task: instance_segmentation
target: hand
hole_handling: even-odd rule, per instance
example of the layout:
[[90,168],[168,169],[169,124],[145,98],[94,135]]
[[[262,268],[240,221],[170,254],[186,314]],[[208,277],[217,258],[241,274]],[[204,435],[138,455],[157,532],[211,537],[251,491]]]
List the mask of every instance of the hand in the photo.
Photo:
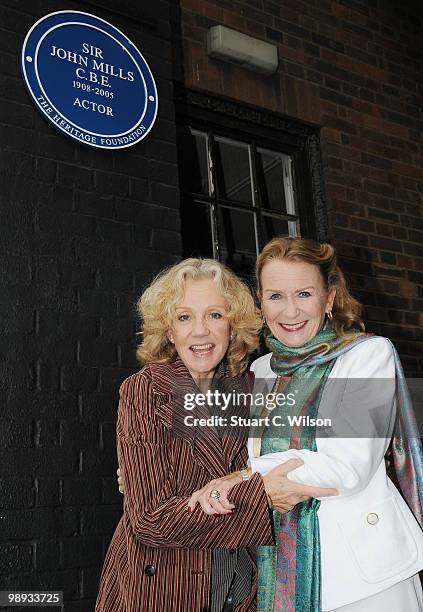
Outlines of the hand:
[[338,495],[338,491],[333,488],[325,488],[301,484],[290,481],[286,476],[289,472],[303,465],[303,461],[299,459],[291,459],[274,468],[267,474],[263,478],[264,486],[272,507],[280,512],[284,513],[290,511],[295,505],[312,497],[318,498],[322,497]]
[[[228,493],[234,485],[243,481],[239,472],[235,472],[224,477],[217,479],[211,481],[201,489],[194,492],[188,502],[188,511],[192,511],[195,507],[198,502],[205,513],[210,515],[217,514],[230,514],[235,507],[228,499]],[[210,493],[214,490],[219,491],[220,495],[219,499],[210,497]]]
[[123,476],[122,478],[120,468],[118,468],[116,474],[117,472],[117,479],[119,492],[123,495],[125,491],[124,486]]

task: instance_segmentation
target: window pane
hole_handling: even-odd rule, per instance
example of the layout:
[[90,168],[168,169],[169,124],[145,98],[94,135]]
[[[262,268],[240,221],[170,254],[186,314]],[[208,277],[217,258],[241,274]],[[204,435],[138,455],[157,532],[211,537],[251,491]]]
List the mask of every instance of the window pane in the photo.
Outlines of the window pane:
[[221,261],[229,266],[240,275],[247,276],[253,274],[256,255],[256,243],[255,232],[254,213],[240,211],[225,207],[220,207],[218,219],[219,237]]
[[183,201],[181,205],[181,222],[183,246],[183,257],[189,257],[193,256],[196,257],[200,256],[213,258],[213,249],[210,208],[209,204],[205,204],[196,202]]
[[207,134],[193,130],[186,127],[181,127],[178,132],[178,164],[180,171],[180,185],[182,190],[190,192],[209,195],[209,190],[207,144]]
[[214,161],[215,170],[219,188],[219,196],[224,199],[251,204],[253,203],[251,178],[249,146],[246,144],[218,137],[215,137],[215,152],[216,158]]
[[283,219],[280,219],[276,217],[272,217],[267,215],[263,215],[261,219],[261,230],[263,243],[261,246],[261,248],[270,240],[275,237],[281,237],[289,235],[289,222]]
[[286,182],[288,177],[284,176],[284,160],[287,171],[289,167],[289,157],[283,154],[264,149],[257,148],[257,156],[258,166],[257,171],[258,185],[260,192],[262,206],[263,208],[285,213],[292,211],[287,211],[287,207],[284,182]]

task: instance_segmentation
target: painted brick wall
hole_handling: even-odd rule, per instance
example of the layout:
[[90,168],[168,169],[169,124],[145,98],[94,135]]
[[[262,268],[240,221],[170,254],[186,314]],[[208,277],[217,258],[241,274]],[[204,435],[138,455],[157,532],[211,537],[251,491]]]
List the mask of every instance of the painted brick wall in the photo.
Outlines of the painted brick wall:
[[[419,2],[383,0],[180,0],[180,6],[173,19],[182,23],[175,36],[175,52],[176,78],[190,87],[221,95],[322,126],[321,141],[331,234],[354,293],[366,306],[366,322],[369,330],[390,337],[399,349],[408,374],[421,375],[423,368],[423,247],[423,179],[422,175],[423,105],[423,68],[422,25],[423,11]],[[233,65],[209,59],[206,50],[206,33],[208,28],[219,23],[277,45],[280,60],[278,72],[269,78]]]
[[[143,12],[128,2],[98,2],[124,14],[98,10],[94,3],[46,1],[18,3],[6,0],[0,2],[0,234],[1,421],[0,434],[0,589],[64,589],[67,612],[93,612],[104,553],[122,510],[116,483],[115,423],[118,388],[122,379],[137,368],[134,358],[135,319],[133,305],[144,284],[161,268],[175,261],[181,250],[168,0],[157,0]],[[113,152],[89,149],[72,142],[50,127],[34,107],[26,92],[19,68],[20,49],[26,33],[36,20],[49,12],[74,9],[93,13],[112,22],[138,45],[155,75],[159,96],[159,116],[149,138],[130,149]]]

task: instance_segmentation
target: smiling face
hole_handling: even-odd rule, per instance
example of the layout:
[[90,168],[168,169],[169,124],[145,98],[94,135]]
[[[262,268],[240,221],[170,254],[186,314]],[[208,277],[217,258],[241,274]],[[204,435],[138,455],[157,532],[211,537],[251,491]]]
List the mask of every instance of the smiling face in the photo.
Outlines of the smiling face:
[[284,344],[291,347],[300,347],[313,338],[319,331],[323,325],[325,317],[325,313],[331,311],[336,291],[334,288],[327,290],[318,266],[300,261],[277,260],[276,259],[265,264],[262,270],[261,277],[262,294],[261,298],[263,315],[270,330],[277,339]]
[[178,354],[193,378],[197,381],[202,378],[211,378],[216,367],[226,354],[230,340],[230,327],[227,317],[228,306],[226,300],[217,290],[213,280],[208,278],[200,280],[186,280],[184,295],[180,303],[176,305],[172,324],[168,332],[168,338],[173,343]]

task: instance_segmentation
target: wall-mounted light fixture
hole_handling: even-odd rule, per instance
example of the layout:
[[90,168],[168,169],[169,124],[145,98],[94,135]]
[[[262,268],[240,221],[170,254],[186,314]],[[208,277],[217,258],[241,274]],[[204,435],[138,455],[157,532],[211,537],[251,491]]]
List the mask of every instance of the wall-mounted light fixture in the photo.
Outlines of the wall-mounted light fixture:
[[275,72],[278,66],[278,60],[277,47],[271,44],[231,29],[225,26],[220,25],[209,28],[207,40],[209,57],[238,64],[248,69],[269,75]]

